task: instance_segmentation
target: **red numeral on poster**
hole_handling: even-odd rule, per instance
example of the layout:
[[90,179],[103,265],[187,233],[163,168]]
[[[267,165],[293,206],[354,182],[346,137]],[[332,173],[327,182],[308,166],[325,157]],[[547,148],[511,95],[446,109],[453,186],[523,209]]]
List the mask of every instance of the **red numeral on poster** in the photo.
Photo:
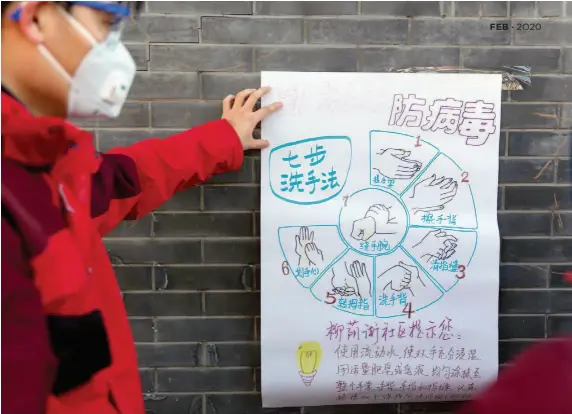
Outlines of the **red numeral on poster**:
[[287,261],[284,261],[282,265],[282,272],[284,275],[288,275],[290,272],[290,270]]
[[404,308],[403,308],[402,312],[406,313],[407,314],[409,319],[410,319],[412,314],[416,312],[413,310],[412,309],[412,305],[409,301],[409,304],[408,302]]

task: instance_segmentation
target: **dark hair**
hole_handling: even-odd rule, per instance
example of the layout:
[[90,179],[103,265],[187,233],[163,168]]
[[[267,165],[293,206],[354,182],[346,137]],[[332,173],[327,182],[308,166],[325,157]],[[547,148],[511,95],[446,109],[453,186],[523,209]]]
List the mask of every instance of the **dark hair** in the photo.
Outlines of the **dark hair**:
[[[144,5],[145,1],[118,1],[117,3],[125,5],[130,8],[131,11],[134,18],[138,17]],[[1,1],[1,14],[3,15],[7,8],[14,2],[10,1]],[[64,7],[69,8],[71,5],[67,2],[57,2],[64,5]]]

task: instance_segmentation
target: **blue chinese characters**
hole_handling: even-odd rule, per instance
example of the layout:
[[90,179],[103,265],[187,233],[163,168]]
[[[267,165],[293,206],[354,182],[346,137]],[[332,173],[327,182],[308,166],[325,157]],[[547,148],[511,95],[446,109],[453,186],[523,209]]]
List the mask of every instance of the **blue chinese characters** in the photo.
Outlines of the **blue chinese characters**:
[[272,150],[269,157],[270,187],[275,196],[287,202],[306,205],[322,203],[335,197],[341,192],[346,182],[351,163],[351,154],[352,150],[350,138],[343,136],[325,136],[306,139],[278,146]]

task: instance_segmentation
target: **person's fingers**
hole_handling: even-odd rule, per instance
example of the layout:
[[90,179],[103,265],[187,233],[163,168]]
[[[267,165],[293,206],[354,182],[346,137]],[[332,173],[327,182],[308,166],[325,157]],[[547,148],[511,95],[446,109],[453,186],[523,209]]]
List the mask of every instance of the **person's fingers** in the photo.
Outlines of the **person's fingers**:
[[280,102],[275,102],[273,103],[265,106],[259,109],[258,111],[254,112],[255,116],[255,119],[256,123],[260,122],[266,118],[271,114],[277,111],[282,108],[283,104]]
[[265,95],[270,91],[270,87],[263,87],[250,94],[243,107],[252,111],[257,102],[261,99],[261,97]]
[[453,180],[450,178],[445,178],[440,184],[440,188],[443,189],[447,187]]
[[232,108],[232,104],[234,97],[235,99],[234,95],[229,95],[222,101],[222,105],[223,113],[230,111]]
[[309,238],[312,243],[313,243],[314,235],[314,231],[312,231],[310,232],[310,236]]
[[244,104],[244,103],[248,96],[256,91],[255,89],[245,89],[237,94],[234,101],[234,106],[238,106],[240,109]]

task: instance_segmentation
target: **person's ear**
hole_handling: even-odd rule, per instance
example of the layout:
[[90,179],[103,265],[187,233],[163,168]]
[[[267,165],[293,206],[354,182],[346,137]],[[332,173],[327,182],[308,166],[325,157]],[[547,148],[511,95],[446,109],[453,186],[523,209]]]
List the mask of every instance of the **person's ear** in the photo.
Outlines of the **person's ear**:
[[40,29],[38,22],[38,14],[43,4],[48,2],[36,1],[20,2],[21,11],[19,24],[23,34],[31,41],[36,44],[40,44],[44,42],[44,37]]

